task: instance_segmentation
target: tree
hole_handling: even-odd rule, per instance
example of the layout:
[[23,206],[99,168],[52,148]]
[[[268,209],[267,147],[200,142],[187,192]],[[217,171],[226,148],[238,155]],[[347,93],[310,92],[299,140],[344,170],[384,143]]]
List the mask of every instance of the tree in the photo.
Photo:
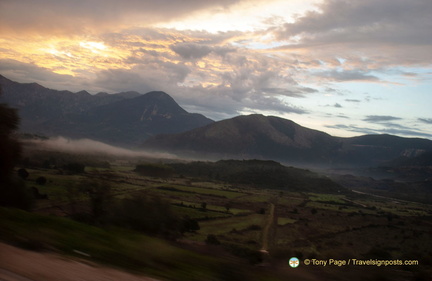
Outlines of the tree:
[[209,245],[219,245],[221,244],[219,240],[217,239],[216,235],[212,234],[208,234],[207,239],[206,237],[205,243]]
[[204,210],[206,210],[207,204],[206,202],[202,202],[201,204],[201,208]]
[[21,152],[21,146],[14,136],[14,131],[18,129],[19,123],[19,118],[16,110],[11,108],[4,104],[0,104],[0,205],[28,209],[31,207],[31,195],[25,187],[25,184],[13,176],[13,170],[19,159]]
[[198,230],[199,226],[196,221],[191,219],[182,221],[177,217],[171,209],[171,203],[155,195],[151,196],[144,193],[138,193],[132,196],[117,200],[110,209],[110,222],[116,225],[152,234],[162,235],[168,237],[176,237],[181,233],[194,230]]
[[46,177],[42,176],[41,176],[36,179],[36,183],[40,185],[45,185],[47,181]]
[[21,150],[18,142],[13,136],[13,132],[18,129],[19,122],[19,118],[16,110],[11,108],[4,104],[0,104],[0,151],[1,155],[0,162],[0,180],[10,179],[13,169],[19,158]]
[[84,173],[85,171],[85,165],[81,163],[73,162],[71,163],[66,164],[63,168],[71,173],[75,174]]
[[225,205],[225,208],[228,213],[230,209],[231,208],[232,204],[231,202],[227,202]]
[[104,215],[108,212],[109,201],[111,197],[111,186],[107,183],[101,180],[85,180],[80,183],[79,189],[83,192],[89,197],[91,212],[93,219],[97,221],[101,220]]
[[22,168],[18,170],[17,173],[19,177],[25,180],[28,178],[29,174],[26,169]]
[[186,232],[194,232],[201,229],[197,221],[188,217],[186,217],[182,219],[182,223],[180,227],[180,231],[182,234]]

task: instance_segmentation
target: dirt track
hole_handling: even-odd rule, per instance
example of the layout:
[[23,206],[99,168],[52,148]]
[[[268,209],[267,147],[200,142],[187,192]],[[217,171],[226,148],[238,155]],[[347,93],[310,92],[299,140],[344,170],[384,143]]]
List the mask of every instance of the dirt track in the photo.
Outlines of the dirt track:
[[0,243],[0,281],[56,281],[60,280],[65,281],[117,281],[121,280],[136,281],[157,281],[156,279],[140,276],[95,264],[82,260],[75,260],[66,258],[56,254],[50,253],[31,252],[2,243]]

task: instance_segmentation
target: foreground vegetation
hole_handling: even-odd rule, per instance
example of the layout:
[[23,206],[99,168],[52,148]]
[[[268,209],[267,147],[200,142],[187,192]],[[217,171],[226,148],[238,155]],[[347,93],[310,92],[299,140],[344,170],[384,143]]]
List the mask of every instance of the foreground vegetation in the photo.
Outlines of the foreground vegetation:
[[[427,280],[432,267],[432,242],[429,237],[432,221],[432,205],[403,201],[352,192],[326,178],[305,170],[285,167],[270,161],[233,161],[182,163],[175,161],[124,159],[32,151],[23,163],[15,168],[15,174],[21,174],[21,181],[34,196],[33,214],[11,209],[0,209],[1,239],[22,247],[38,250],[54,250],[73,256],[78,256],[169,280],[285,280],[290,277],[299,280]],[[347,267],[343,268],[311,267],[290,268],[287,261],[294,256],[302,259],[349,259],[418,259],[420,266],[410,266],[373,268]]]

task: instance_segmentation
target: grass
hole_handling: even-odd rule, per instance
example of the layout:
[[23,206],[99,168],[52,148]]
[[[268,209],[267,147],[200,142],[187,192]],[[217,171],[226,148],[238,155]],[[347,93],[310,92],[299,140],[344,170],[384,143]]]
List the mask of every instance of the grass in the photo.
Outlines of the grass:
[[295,220],[290,218],[278,217],[277,219],[277,223],[279,226],[283,226],[289,224],[291,224],[297,221]]
[[343,195],[326,194],[310,193],[309,193],[309,199],[313,201],[325,202],[330,203],[337,203],[344,204],[347,202],[342,199],[346,197]]
[[171,207],[173,212],[178,215],[183,217],[187,216],[192,219],[202,219],[219,218],[230,217],[231,215],[226,213],[216,212],[209,210],[204,211],[197,206],[197,208],[183,207],[175,205],[174,205],[172,206]]
[[[9,243],[32,250],[54,250],[72,256],[77,256],[117,267],[123,268],[136,273],[141,273],[169,280],[225,280],[221,272],[225,270],[232,270],[235,265],[235,273],[239,278],[234,280],[248,280],[253,277],[249,272],[248,266],[244,264],[234,264],[221,258],[201,254],[177,247],[166,241],[124,229],[105,229],[80,223],[64,218],[49,216],[44,216],[13,209],[0,208],[0,229],[0,239]],[[254,275],[253,280],[276,280],[268,278],[263,274]],[[76,251],[87,253],[89,257],[80,256]]]
[[[252,213],[251,212],[251,210],[245,209],[241,209],[231,208],[230,207],[228,212],[225,206],[223,206],[210,204],[206,204],[206,212],[210,211],[211,212],[225,213],[227,216]],[[193,202],[181,200],[171,199],[173,200],[169,200],[174,204],[183,204],[185,207],[194,206],[199,209],[201,205],[196,202]]]
[[243,230],[253,225],[257,225],[262,226],[266,218],[266,215],[254,214],[246,216],[238,216],[221,219],[209,220],[200,222],[200,230],[196,233],[198,234],[191,236],[199,241],[203,241],[207,236],[208,234],[221,235],[227,234],[233,230]]
[[[186,240],[203,242],[209,234],[217,235],[223,247],[231,243],[254,249],[260,246],[262,238],[262,229],[268,215],[268,202],[274,202],[278,219],[272,238],[274,248],[293,254],[298,251],[305,255],[314,254],[314,258],[341,258],[349,254],[349,258],[359,258],[373,247],[377,248],[384,247],[396,257],[401,257],[401,253],[410,253],[414,250],[424,252],[424,256],[432,256],[432,246],[427,236],[430,231],[431,206],[405,201],[361,195],[351,195],[304,193],[250,188],[246,186],[239,188],[224,183],[197,181],[187,178],[173,178],[161,179],[141,176],[131,171],[131,167],[114,167],[111,172],[114,176],[111,182],[112,190],[116,197],[133,196],[135,191],[142,190],[149,193],[155,193],[173,203],[172,210],[177,214],[199,220],[200,230],[186,236]],[[72,249],[88,253],[96,260],[118,266],[172,280],[226,280],[221,277],[205,278],[226,267],[226,263],[219,257],[210,257],[181,249],[168,242],[136,233],[118,229],[103,229],[50,217],[33,217],[26,219],[26,215],[18,215],[12,219],[3,220],[3,209],[0,213],[0,238],[31,248],[51,248],[76,256]],[[30,170],[31,177],[27,182],[39,188],[40,192],[49,194],[50,200],[38,200],[38,204],[61,204],[65,194],[65,187],[88,177],[104,180],[104,172],[90,169],[84,175],[57,175],[55,170]],[[41,186],[32,183],[39,176],[45,176],[48,180],[47,185]],[[195,208],[176,206],[182,202],[187,206],[195,204]],[[265,215],[255,213],[261,209],[265,209]],[[206,202],[206,211],[202,210],[200,205]],[[226,212],[226,204],[235,207]],[[200,260],[195,264],[191,265],[189,260]],[[118,256],[122,261],[115,260],[114,255]]]
[[175,188],[179,191],[170,191],[173,192],[182,192],[195,193],[205,195],[210,195],[222,197],[226,198],[231,199],[244,195],[244,193],[235,192],[231,191],[227,191],[218,189],[208,188],[189,186],[178,185],[169,184],[165,184],[161,185],[157,185],[157,187]]

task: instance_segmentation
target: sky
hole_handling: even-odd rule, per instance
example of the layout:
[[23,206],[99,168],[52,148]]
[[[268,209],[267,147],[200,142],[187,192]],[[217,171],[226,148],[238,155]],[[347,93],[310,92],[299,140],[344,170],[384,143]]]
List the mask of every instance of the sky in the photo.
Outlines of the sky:
[[115,93],[129,91],[144,93],[155,90],[165,91],[189,112],[200,113],[216,121],[244,114],[256,113],[289,119],[303,126],[323,131],[335,136],[347,137],[366,134],[392,134],[407,137],[432,138],[432,1],[427,0],[193,0],[0,0],[0,74],[12,80],[23,83],[36,82],[46,87],[61,90]]

